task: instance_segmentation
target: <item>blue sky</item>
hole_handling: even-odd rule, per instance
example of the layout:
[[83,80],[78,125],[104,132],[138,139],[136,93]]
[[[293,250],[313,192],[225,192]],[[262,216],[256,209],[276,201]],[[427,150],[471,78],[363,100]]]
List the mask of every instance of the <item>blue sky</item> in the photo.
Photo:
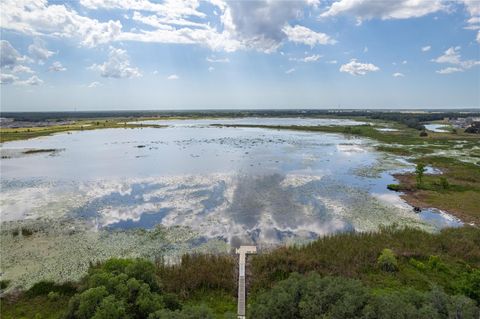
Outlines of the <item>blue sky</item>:
[[35,0],[5,0],[0,3],[1,48],[1,111],[18,111],[162,109],[260,108],[453,108],[480,107],[480,3],[476,0],[433,0],[237,1],[209,0],[205,1],[101,0],[59,1]]

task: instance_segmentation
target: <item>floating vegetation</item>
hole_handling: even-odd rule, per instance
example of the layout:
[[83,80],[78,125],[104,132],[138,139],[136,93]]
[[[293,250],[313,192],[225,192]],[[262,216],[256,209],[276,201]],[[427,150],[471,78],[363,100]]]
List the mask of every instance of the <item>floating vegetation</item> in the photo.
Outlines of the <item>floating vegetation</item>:
[[[428,223],[399,197],[398,193],[387,190],[387,185],[396,182],[390,173],[413,168],[405,158],[376,151],[371,140],[339,134],[334,134],[252,128],[202,127],[176,127],[157,130],[152,128],[136,129],[87,130],[69,135],[65,134],[55,135],[36,140],[6,143],[1,155],[18,154],[2,161],[2,172],[0,204],[2,208],[1,247],[2,280],[12,280],[9,287],[28,286],[42,279],[60,281],[76,280],[85,272],[89,264],[113,257],[142,257],[150,259],[162,258],[174,263],[182,253],[197,251],[223,253],[239,243],[253,243],[262,247],[308,243],[318,237],[345,231],[373,231],[384,225],[407,225],[433,231],[443,227],[442,220]],[[66,145],[66,149],[57,156],[25,156],[24,150],[57,150]],[[391,143],[389,147],[405,147]],[[82,161],[78,161],[78,154],[82,154]]]
[[[199,237],[198,233],[187,227],[165,227],[159,226],[152,230],[110,231],[90,229],[86,224],[71,220],[52,220],[47,219],[5,223],[2,227],[1,236],[2,248],[1,268],[3,272],[1,279],[11,281],[9,288],[19,287],[28,288],[33,284],[41,280],[52,280],[58,282],[62,282],[79,279],[84,275],[90,264],[105,260],[112,257],[118,257],[133,258],[140,257],[152,260],[162,258],[167,261],[176,262],[182,254],[193,251],[200,252],[225,253],[229,251],[229,246],[223,241],[214,239],[198,244],[192,241]],[[18,234],[14,235],[16,229],[37,229],[27,236]]]
[[29,154],[46,153],[51,153],[61,151],[60,149],[28,149],[30,150],[23,151],[23,154],[29,155]]

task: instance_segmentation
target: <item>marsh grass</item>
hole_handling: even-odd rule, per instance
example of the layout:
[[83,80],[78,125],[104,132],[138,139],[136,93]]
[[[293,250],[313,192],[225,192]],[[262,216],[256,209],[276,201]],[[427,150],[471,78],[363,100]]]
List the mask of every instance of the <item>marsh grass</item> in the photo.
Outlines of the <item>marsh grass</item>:
[[[252,286],[254,291],[260,291],[280,280],[286,279],[293,272],[303,273],[316,272],[322,275],[333,275],[359,279],[369,286],[383,289],[388,288],[411,287],[422,290],[428,290],[432,284],[440,285],[450,292],[455,291],[456,283],[463,275],[480,266],[480,232],[479,228],[469,227],[445,229],[439,233],[433,234],[411,228],[397,229],[389,226],[375,233],[347,233],[324,237],[304,246],[277,249],[267,254],[262,254],[252,257]],[[390,249],[397,257],[398,271],[393,273],[383,271],[377,267],[377,260],[384,249]],[[412,260],[428,264],[433,255],[445,267],[432,269],[422,270]]]

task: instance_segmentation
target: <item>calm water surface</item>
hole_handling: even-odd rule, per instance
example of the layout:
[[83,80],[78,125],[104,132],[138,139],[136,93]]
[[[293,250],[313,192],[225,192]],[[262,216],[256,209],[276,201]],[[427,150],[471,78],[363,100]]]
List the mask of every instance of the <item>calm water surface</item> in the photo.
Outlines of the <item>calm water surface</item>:
[[[1,195],[2,221],[9,221],[36,218],[73,218],[92,225],[94,229],[115,229],[152,228],[159,223],[167,226],[182,225],[191,227],[207,238],[219,238],[231,242],[279,243],[294,239],[307,240],[329,233],[354,230],[363,231],[394,223],[422,226],[431,229],[461,225],[458,221],[440,213],[429,211],[418,215],[394,193],[387,190],[386,185],[394,182],[391,172],[412,168],[408,164],[373,150],[371,141],[334,134],[313,133],[249,128],[231,128],[209,127],[211,123],[240,124],[296,125],[359,125],[353,121],[318,119],[230,119],[226,120],[168,121],[167,128],[110,129],[76,132],[2,144],[2,153],[11,157],[1,161]],[[27,149],[59,149],[55,152],[26,155],[21,153]]]

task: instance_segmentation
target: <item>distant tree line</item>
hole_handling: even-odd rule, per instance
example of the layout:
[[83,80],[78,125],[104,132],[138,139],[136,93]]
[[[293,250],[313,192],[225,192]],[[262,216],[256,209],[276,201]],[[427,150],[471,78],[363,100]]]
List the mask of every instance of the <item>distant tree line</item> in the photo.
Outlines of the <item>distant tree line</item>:
[[317,110],[313,109],[305,110],[300,109],[296,110],[259,110],[176,110],[154,111],[89,111],[67,112],[0,112],[0,117],[5,117],[12,118],[16,121],[25,121],[68,120],[94,118],[110,118],[123,117],[127,118],[144,117],[185,117],[189,118],[202,117],[303,117],[333,116],[342,117],[354,117],[363,116],[375,119],[379,119],[400,122],[412,128],[422,129],[421,123],[438,120],[440,120],[446,117],[453,118],[474,116],[476,117],[480,116],[480,112],[469,110],[465,110],[465,112],[453,111],[444,111],[432,110],[421,112],[407,111],[403,112],[397,111],[375,110]]

